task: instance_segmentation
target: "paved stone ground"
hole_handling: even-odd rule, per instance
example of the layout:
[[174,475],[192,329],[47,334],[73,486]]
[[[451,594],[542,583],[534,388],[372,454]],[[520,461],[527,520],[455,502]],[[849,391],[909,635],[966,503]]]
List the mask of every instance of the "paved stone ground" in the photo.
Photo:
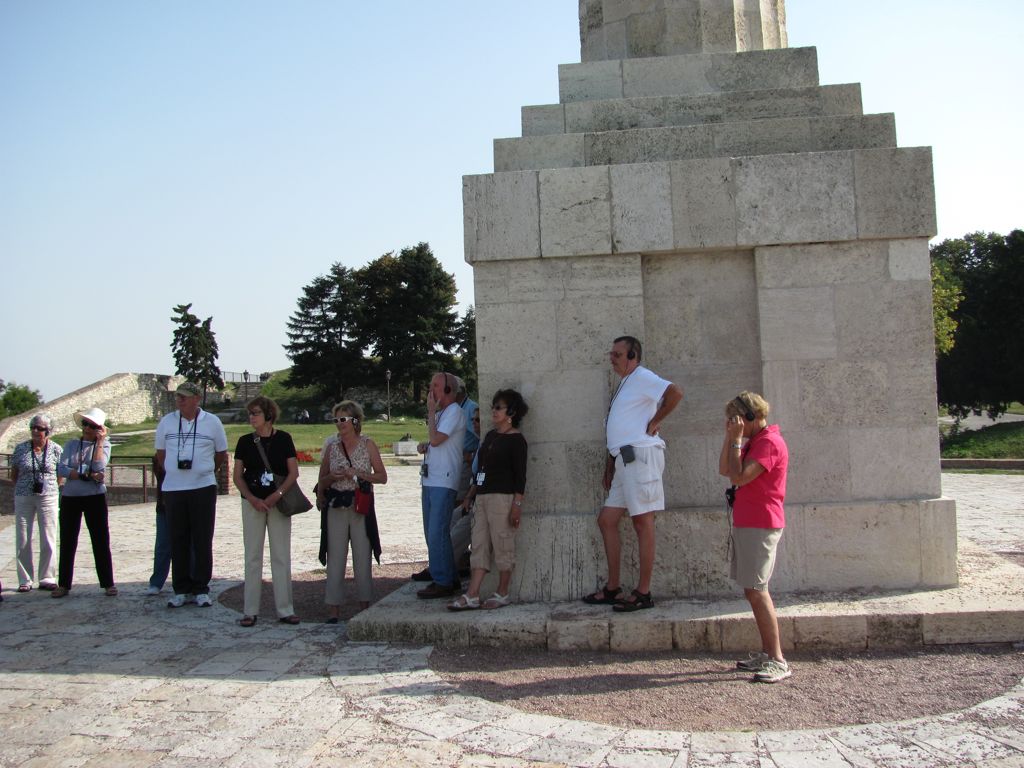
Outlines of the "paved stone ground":
[[[1024,766],[1024,685],[966,711],[896,723],[805,731],[688,733],[632,730],[521,713],[511,708],[461,695],[428,670],[429,648],[346,642],[343,625],[303,624],[295,628],[271,623],[247,631],[234,625],[239,615],[222,606],[168,610],[163,599],[144,596],[152,541],[152,508],[117,507],[110,516],[120,597],[104,598],[96,585],[87,538],[83,532],[74,591],[59,602],[40,592],[14,594],[13,525],[0,532],[0,576],[8,586],[0,615],[0,766],[433,766],[513,766],[528,765],[801,768],[815,766]],[[961,532],[996,552],[1024,543],[1024,476],[944,474],[944,493],[958,499]],[[395,468],[380,498],[388,559],[395,563],[424,557],[414,468]],[[221,500],[216,541],[216,592],[239,582],[242,570],[238,498]],[[296,571],[315,566],[317,519],[309,514],[296,518],[292,553]]]

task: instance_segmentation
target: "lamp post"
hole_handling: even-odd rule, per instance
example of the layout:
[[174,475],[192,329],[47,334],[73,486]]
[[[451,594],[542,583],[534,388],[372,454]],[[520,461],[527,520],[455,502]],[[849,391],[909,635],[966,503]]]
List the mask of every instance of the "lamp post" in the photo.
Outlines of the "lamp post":
[[391,423],[391,416],[390,393],[390,382],[392,373],[389,369],[385,371],[385,375],[387,386],[387,404],[388,422]]

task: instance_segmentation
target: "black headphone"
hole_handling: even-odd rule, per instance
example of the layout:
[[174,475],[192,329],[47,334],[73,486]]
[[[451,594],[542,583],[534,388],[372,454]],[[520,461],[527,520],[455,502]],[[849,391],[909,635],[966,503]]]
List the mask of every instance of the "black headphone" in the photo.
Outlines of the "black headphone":
[[445,381],[444,394],[451,394],[452,389],[448,381],[449,375],[447,372],[442,372],[444,373]]
[[756,417],[754,413],[748,405],[738,396],[733,401],[738,404],[741,415],[749,422],[755,421]]
[[630,336],[624,336],[614,340],[617,342],[622,341],[628,344],[629,348],[626,356],[628,360],[638,360],[642,359],[642,346],[637,338]]

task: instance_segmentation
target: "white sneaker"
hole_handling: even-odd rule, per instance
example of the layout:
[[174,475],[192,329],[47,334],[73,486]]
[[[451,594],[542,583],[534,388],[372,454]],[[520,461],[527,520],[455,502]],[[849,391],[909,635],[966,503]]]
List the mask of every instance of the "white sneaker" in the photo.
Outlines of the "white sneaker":
[[150,596],[158,595],[163,590],[159,587],[151,585],[147,587],[146,594]]
[[745,671],[756,672],[761,670],[765,663],[771,660],[771,656],[763,651],[749,654],[747,659],[740,660],[736,662],[736,668]]
[[170,608],[178,608],[183,607],[186,603],[188,597],[184,594],[176,594],[167,600],[167,606]]
[[791,676],[792,673],[786,661],[778,661],[774,659],[769,659],[759,671],[755,673],[753,679],[756,682],[771,683],[777,683]]
[[195,600],[196,605],[200,607],[212,607],[212,602],[208,594],[203,593],[196,595]]

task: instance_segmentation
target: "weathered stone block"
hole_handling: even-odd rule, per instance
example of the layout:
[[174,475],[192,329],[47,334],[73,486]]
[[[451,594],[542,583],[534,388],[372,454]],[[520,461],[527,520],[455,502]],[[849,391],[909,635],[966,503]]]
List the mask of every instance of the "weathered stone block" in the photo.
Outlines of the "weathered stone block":
[[[505,303],[509,300],[510,262],[504,261],[500,262],[477,262],[474,266],[474,297],[476,306]],[[542,264],[540,260],[532,261],[528,264]]]
[[835,320],[838,330],[838,353],[841,358],[851,360],[860,358],[900,360],[920,356],[920,351],[928,349],[934,342],[931,285],[925,281],[888,282],[838,286],[835,289]]
[[827,359],[836,357],[838,347],[833,290],[827,287],[761,289],[758,293],[758,305],[760,321],[762,359],[766,361],[792,359]]
[[848,427],[884,427],[891,423],[891,412],[889,394],[888,365],[884,362],[867,360],[854,362],[825,360],[821,361],[803,361],[799,368],[800,395],[805,426],[833,430],[836,426]]
[[737,222],[734,178],[732,162],[725,158],[671,162],[673,225],[675,247],[680,250],[725,247],[734,247],[737,242]]
[[783,243],[817,242],[856,239],[857,229],[852,152],[797,154],[740,158],[733,161],[739,245],[767,245]]
[[465,176],[463,182],[465,255],[468,262],[502,259],[528,259],[541,257],[538,192],[538,177],[536,172]]
[[[623,334],[621,328],[642,328],[644,323],[644,311],[642,298],[636,297],[622,297],[598,300],[590,299],[566,300],[559,305],[556,315],[560,366],[564,369],[598,365],[605,362],[613,339]],[[606,375],[606,370],[601,370],[602,375]]]
[[512,578],[511,593],[523,602],[544,602],[577,600],[584,594],[598,588],[599,572],[604,573],[604,553],[595,521],[597,508],[589,515],[544,514],[525,515],[516,543],[516,566]]
[[957,547],[950,547],[950,542],[957,542],[957,529],[956,504],[952,499],[941,498],[925,501],[921,507],[920,529],[922,569],[922,582],[931,585],[951,586],[958,584],[957,557]]
[[607,651],[610,646],[610,632],[608,619],[586,618],[579,616],[568,616],[563,618],[554,613],[547,623],[548,649],[554,651],[584,650]]
[[[590,416],[595,408],[603,408],[609,399],[608,379],[607,372],[603,368],[592,367],[584,369],[564,369],[552,374],[536,373],[531,376],[531,383],[535,389],[535,396],[526,400],[530,406],[530,443],[565,441],[571,443],[579,441],[603,441],[604,431],[600,419],[595,419]],[[575,393],[569,401],[561,401],[549,395],[555,391],[569,391]],[[559,494],[563,493],[563,489],[550,489]],[[531,497],[533,494],[533,479],[531,475]]]
[[851,115],[816,117],[809,119],[809,143],[804,147],[804,151],[829,151],[850,149],[896,147],[896,131],[894,114],[874,114],[865,116]]
[[1024,640],[1024,611],[1006,611],[997,613],[980,610],[976,612],[962,610],[943,613],[938,612],[926,614],[922,617],[924,644],[929,645],[959,644],[975,642],[979,636],[985,637],[987,642],[1017,643]]
[[854,498],[870,499],[932,498],[941,495],[939,446],[937,431],[933,425],[916,428],[853,429],[849,432],[851,481]]
[[890,426],[921,426],[930,427],[935,424],[938,416],[936,397],[936,378],[934,358],[930,350],[920,350],[921,356],[897,358],[888,361],[888,372],[890,412]]
[[636,617],[617,617],[610,620],[610,642],[609,647],[612,652],[625,652],[663,650],[670,650],[673,646],[672,619],[657,620],[650,617],[649,612],[645,612],[642,621],[635,621]]
[[[556,313],[554,304],[550,302],[496,304],[479,307],[477,313],[478,364],[481,369],[494,372],[515,369],[537,372],[556,370],[558,365]],[[508,334],[509,327],[519,328],[520,332],[516,334]]]
[[585,165],[585,137],[580,134],[558,134],[518,138],[500,139],[494,140],[494,164],[495,172],[502,172],[557,168],[579,167]]
[[561,103],[554,105],[546,105],[524,106],[521,110],[521,130],[523,136],[557,135],[568,132],[577,133],[582,131],[566,131],[565,108]]
[[917,647],[923,644],[923,624],[921,615],[887,614],[874,614],[867,617],[867,648],[872,649],[903,649]]
[[674,622],[673,627],[673,647],[681,651],[717,653],[721,651],[721,640],[715,621],[710,619],[701,618]]
[[854,165],[856,180],[857,220],[857,236],[863,239],[882,238],[932,237],[937,233],[931,147],[864,150],[854,152]]
[[820,92],[822,100],[822,110],[824,114],[863,114],[861,87],[859,83],[851,84],[833,84],[820,86]]
[[794,647],[799,650],[817,650],[853,648],[862,649],[867,648],[868,628],[866,615],[835,616],[836,615],[824,616],[802,615],[795,622]]
[[540,170],[540,214],[541,252],[543,256],[567,256],[611,253],[611,220],[610,181],[607,167]]
[[876,284],[887,279],[887,269],[890,258],[887,243],[883,241],[854,241],[856,242],[769,247],[755,249],[755,260],[758,286],[762,288],[793,288],[864,283]]
[[[626,254],[607,257],[589,257],[566,260],[570,267],[565,285],[567,298],[642,297],[644,289],[640,255]],[[639,328],[625,329],[621,333],[639,332]]]
[[636,163],[653,163],[690,158],[709,157],[715,155],[711,129],[707,126],[683,126],[677,127],[643,129],[591,134],[586,134],[586,151],[587,165],[610,165]]
[[[817,430],[811,431],[807,430],[791,429],[787,426],[782,432],[790,452],[790,467],[799,471],[791,471],[787,478],[786,503],[815,502],[826,500],[843,501],[854,498],[854,487],[851,478],[851,462],[849,442],[844,432]],[[773,420],[778,419],[779,423],[786,424],[782,417],[773,415]]]
[[673,246],[672,201],[670,172],[667,164],[615,166],[610,169],[612,212],[613,251],[617,253],[628,252],[671,250]]
[[889,271],[891,279],[900,281],[911,280],[931,281],[930,267],[931,263],[928,242],[926,238],[888,241],[889,255]]
[[808,547],[806,558],[809,573],[817,574],[817,590],[839,590],[853,583],[868,588],[894,589],[921,585],[920,515],[921,505],[916,502],[901,503],[805,505],[803,519]]
[[560,103],[597,99],[615,99],[623,97],[622,84],[622,62],[618,60],[592,62],[583,64],[559,64],[559,81]]
[[752,121],[722,123],[712,127],[713,155],[736,157],[738,156],[787,153],[806,151],[816,149],[811,140],[810,117],[790,117]]

